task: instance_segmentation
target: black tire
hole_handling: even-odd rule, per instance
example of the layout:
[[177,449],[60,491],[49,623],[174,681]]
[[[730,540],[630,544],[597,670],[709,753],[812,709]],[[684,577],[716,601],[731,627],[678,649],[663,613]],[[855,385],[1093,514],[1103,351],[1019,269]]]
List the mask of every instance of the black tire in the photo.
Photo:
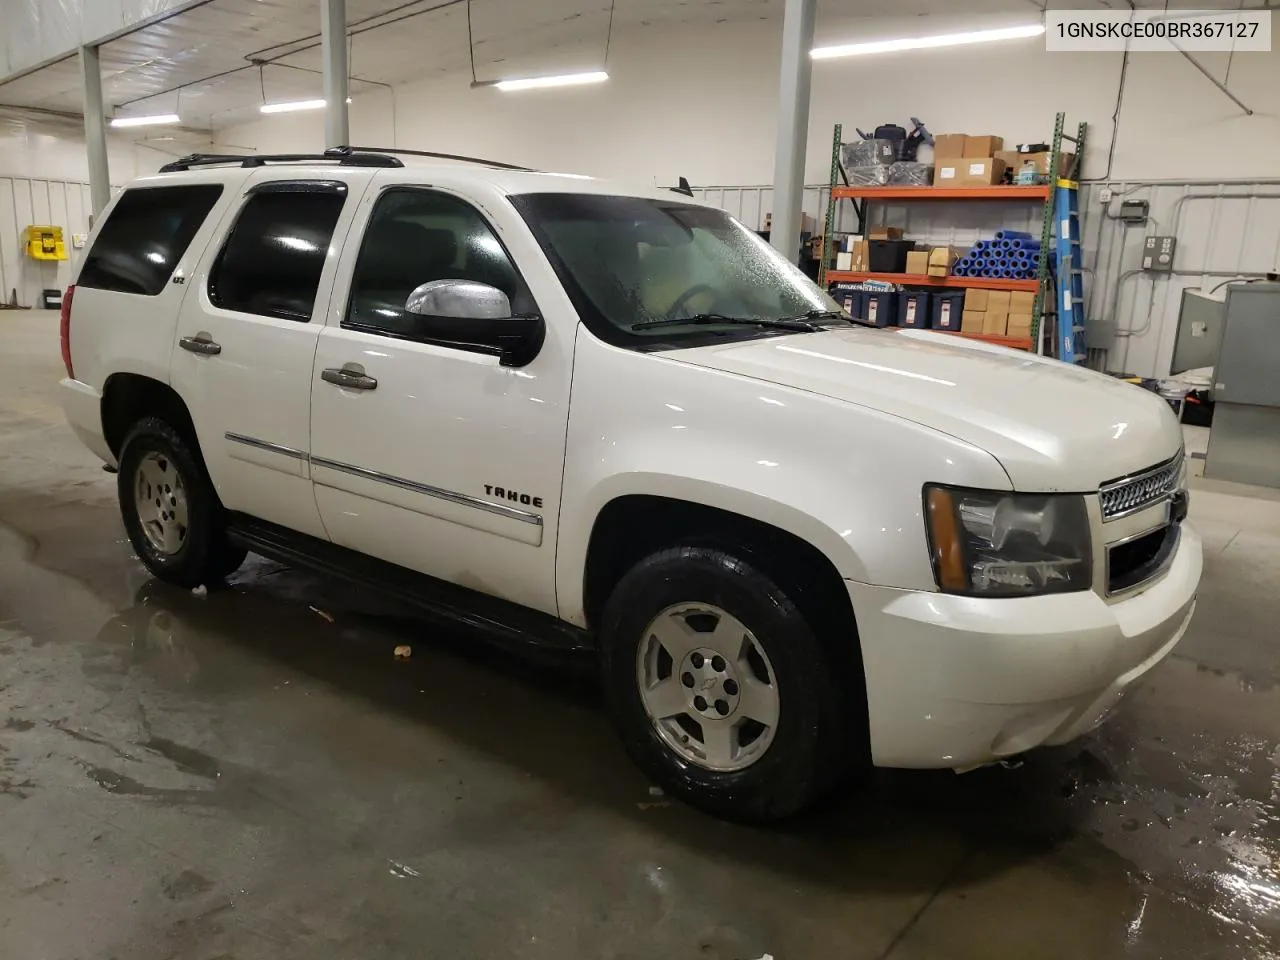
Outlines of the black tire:
[[[827,655],[795,603],[777,584],[751,564],[723,550],[702,546],[677,546],[647,557],[622,578],[606,605],[602,620],[601,659],[605,697],[628,752],[639,767],[668,793],[719,817],[744,822],[763,822],[784,819],[815,803],[849,772],[852,731],[840,698],[841,681],[836,661]],[[645,710],[637,677],[637,654],[648,625],[667,607],[692,602],[711,604],[739,619],[751,632],[771,663],[777,685],[778,721],[771,743],[760,757],[744,769],[712,771],[685,758],[663,740]]]
[[[219,582],[239,568],[248,552],[231,544],[226,537],[223,510],[201,459],[190,443],[169,422],[149,416],[135,424],[122,444],[117,481],[122,518],[131,543],[137,555],[152,574],[164,581],[187,588]],[[167,554],[157,549],[143,531],[135,498],[136,471],[140,462],[150,453],[160,454],[179,474],[187,496],[188,525],[182,545],[175,553]]]

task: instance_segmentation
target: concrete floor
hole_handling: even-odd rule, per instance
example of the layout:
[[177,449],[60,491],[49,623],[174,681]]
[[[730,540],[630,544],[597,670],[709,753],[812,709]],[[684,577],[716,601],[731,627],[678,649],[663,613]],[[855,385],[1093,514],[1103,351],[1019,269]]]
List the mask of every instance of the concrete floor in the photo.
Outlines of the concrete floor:
[[[150,582],[122,536],[112,481],[64,427],[53,393],[59,370],[56,315],[0,313],[0,958],[42,960],[465,957],[818,959],[1280,958],[1280,502],[1198,491],[1191,511],[1207,542],[1201,605],[1186,640],[1103,730],[1075,745],[1034,756],[1022,768],[966,774],[881,772],[869,793],[779,830],[738,829],[655,797],[623,756],[575,664],[536,667],[312,577],[256,560],[225,590],[203,599]],[[413,644],[412,660],[392,658],[397,643]]]

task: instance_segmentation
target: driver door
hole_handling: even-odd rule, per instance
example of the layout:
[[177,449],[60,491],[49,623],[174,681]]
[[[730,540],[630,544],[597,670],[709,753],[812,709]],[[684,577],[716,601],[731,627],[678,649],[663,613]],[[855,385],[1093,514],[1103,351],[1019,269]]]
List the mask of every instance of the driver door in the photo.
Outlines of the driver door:
[[396,184],[370,193],[364,204],[367,225],[357,254],[345,251],[348,303],[336,304],[320,337],[312,378],[311,464],[317,502],[327,531],[334,543],[438,578],[549,613],[555,613],[554,554],[562,477],[572,353],[572,324],[547,322],[547,336],[537,356],[521,367],[501,366],[498,357],[423,338],[404,305],[412,290],[435,280],[467,280],[495,286],[510,299],[513,314],[540,312],[510,249],[541,257],[522,223],[508,207],[486,217],[472,201],[446,190]]

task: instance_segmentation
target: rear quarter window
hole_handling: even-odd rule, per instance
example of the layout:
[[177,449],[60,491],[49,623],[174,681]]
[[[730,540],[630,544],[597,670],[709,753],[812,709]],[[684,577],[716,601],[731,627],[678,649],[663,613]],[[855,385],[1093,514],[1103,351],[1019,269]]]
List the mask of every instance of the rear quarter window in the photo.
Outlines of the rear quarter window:
[[163,290],[179,261],[221,194],[224,187],[218,184],[194,184],[177,186],[132,188],[125,191],[115,205],[86,256],[77,280],[77,286],[126,293],[155,296]]

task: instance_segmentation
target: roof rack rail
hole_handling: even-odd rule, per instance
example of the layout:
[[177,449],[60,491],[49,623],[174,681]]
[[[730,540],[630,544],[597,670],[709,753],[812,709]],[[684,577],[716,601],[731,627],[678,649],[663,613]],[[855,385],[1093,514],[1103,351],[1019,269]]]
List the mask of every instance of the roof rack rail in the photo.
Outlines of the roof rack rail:
[[358,156],[372,154],[407,155],[452,160],[489,166],[502,169],[525,172],[533,172],[533,168],[505,162],[439,152],[408,149],[344,145],[327,149],[325,155],[336,156]]
[[166,164],[159,169],[161,173],[188,171],[195,167],[222,164],[237,164],[242,167],[259,167],[271,163],[315,161],[337,161],[341,165],[390,168],[404,166],[397,157],[371,152],[348,152],[339,154],[331,151],[320,154],[264,154],[256,155],[206,154],[192,154]]

